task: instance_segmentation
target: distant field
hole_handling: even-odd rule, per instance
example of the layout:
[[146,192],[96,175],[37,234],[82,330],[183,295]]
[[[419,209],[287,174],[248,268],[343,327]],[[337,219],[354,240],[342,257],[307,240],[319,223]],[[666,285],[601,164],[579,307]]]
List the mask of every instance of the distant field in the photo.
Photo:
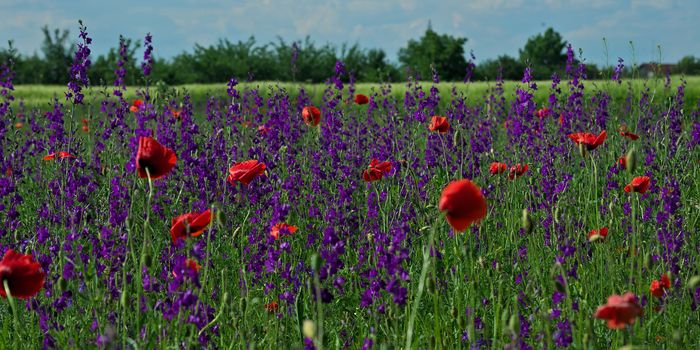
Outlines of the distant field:
[[[650,93],[659,96],[667,96],[674,93],[681,80],[681,76],[673,76],[669,89],[665,88],[664,79],[642,80],[627,80],[620,84],[605,80],[597,80],[585,81],[587,92],[606,90],[614,100],[624,100],[628,95],[631,87],[634,96],[639,96],[639,92],[645,87],[650,88]],[[53,97],[63,98],[66,87],[50,85],[21,85],[15,87],[16,105],[20,100],[29,106],[41,107],[48,106]],[[326,84],[306,84],[267,82],[253,82],[239,84],[241,90],[257,87],[265,96],[274,86],[280,86],[294,97],[299,90],[302,86],[315,102],[320,102]],[[204,103],[209,97],[222,98],[226,96],[226,83],[218,84],[192,84],[167,87],[175,90],[180,94],[188,91],[195,104]],[[495,86],[495,82],[482,82],[460,83],[445,82],[437,84],[441,96],[448,96],[454,87],[469,100],[482,98],[488,94],[488,90]],[[700,98],[700,77],[686,77],[687,85],[685,91],[685,104],[695,106]],[[551,92],[551,81],[539,81],[534,98],[538,103],[544,103]],[[357,93],[369,94],[375,91],[379,91],[381,84],[369,83],[356,84]],[[403,99],[406,89],[406,83],[393,83],[391,86],[392,96]],[[515,81],[507,81],[504,86],[507,98],[513,98],[516,87],[523,84]],[[87,99],[92,100],[101,98],[104,87],[95,87],[88,90]],[[130,87],[127,91],[127,99],[136,98],[135,92],[139,87]],[[565,96],[569,87],[566,82],[561,82],[560,87]],[[421,82],[423,88],[428,94],[432,83],[428,82]],[[158,87],[152,87],[152,91],[158,91]],[[107,91],[112,91],[109,86]]]

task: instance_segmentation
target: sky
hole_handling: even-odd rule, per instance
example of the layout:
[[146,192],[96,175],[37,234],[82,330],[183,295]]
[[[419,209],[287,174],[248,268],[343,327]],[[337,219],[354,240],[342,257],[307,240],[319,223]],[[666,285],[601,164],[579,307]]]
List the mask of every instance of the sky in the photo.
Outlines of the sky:
[[118,45],[119,35],[141,40],[147,32],[152,32],[155,56],[169,58],[184,51],[191,51],[195,44],[210,45],[223,38],[236,42],[254,36],[258,43],[263,44],[281,38],[288,42],[309,37],[317,44],[358,44],[364,48],[383,48],[391,61],[396,61],[397,51],[411,39],[421,38],[430,22],[435,32],[468,38],[464,52],[473,51],[478,62],[505,54],[516,57],[527,39],[552,27],[577,50],[582,49],[584,60],[601,65],[614,65],[620,56],[627,62],[641,63],[650,61],[672,63],[687,55],[700,56],[700,32],[696,23],[700,17],[700,0],[445,0],[435,1],[413,0],[277,0],[239,1],[207,0],[108,1],[72,0],[51,1],[33,0],[0,0],[0,45],[6,48],[8,39],[14,40],[14,46],[23,54],[39,53],[43,37],[41,27],[70,29],[72,41],[77,42],[78,20],[82,19],[93,39],[92,52],[100,55]]

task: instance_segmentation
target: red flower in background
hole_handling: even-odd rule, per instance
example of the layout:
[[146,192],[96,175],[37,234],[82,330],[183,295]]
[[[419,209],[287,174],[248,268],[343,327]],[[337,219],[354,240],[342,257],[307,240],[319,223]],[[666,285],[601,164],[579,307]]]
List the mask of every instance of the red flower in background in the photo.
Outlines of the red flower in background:
[[257,130],[260,135],[267,135],[269,133],[270,129],[265,125],[260,125]]
[[604,228],[591,230],[588,235],[588,238],[590,242],[601,241],[605,240],[608,234],[608,228],[606,227],[602,227]]
[[363,105],[369,103],[369,99],[366,95],[362,94],[356,94],[354,98],[354,102],[359,105]]
[[39,263],[33,259],[32,255],[26,255],[18,253],[9,248],[0,262],[0,297],[8,298],[4,286],[4,281],[7,281],[10,293],[12,297],[22,299],[29,299],[38,293],[42,288],[44,284],[45,274],[41,271],[41,267]]
[[144,102],[140,99],[137,99],[133,100],[132,104],[129,109],[130,109],[131,112],[136,112],[145,107]]
[[446,133],[450,130],[450,125],[446,117],[438,116],[433,116],[430,123],[429,128],[430,131],[442,133]]
[[536,116],[540,118],[544,118],[550,115],[551,114],[551,110],[550,110],[546,107],[544,107],[536,111]]
[[657,298],[661,299],[669,288],[670,290],[671,284],[670,279],[666,273],[661,275],[661,279],[652,281],[650,287],[650,291],[653,296]]
[[211,221],[211,210],[209,209],[201,213],[195,212],[184,214],[172,219],[172,225],[170,231],[173,243],[176,243],[178,239],[184,239],[188,237],[194,237],[199,236],[210,223]]
[[173,150],[163,146],[154,139],[150,137],[141,137],[139,140],[139,146],[136,158],[136,166],[139,178],[146,178],[150,175],[151,179],[158,179],[168,174],[176,164],[177,158]]
[[598,135],[587,133],[573,133],[568,135],[569,138],[573,140],[577,144],[581,144],[585,145],[588,150],[593,150],[599,146],[605,141],[606,137],[606,131],[604,130]]
[[639,136],[633,133],[624,131],[625,132],[620,132],[620,135],[630,139],[632,140],[636,140],[640,137]]
[[60,152],[54,153],[44,156],[43,159],[45,161],[49,161],[55,159],[57,156],[59,159],[68,158],[76,158],[75,156],[67,152],[62,151]]
[[271,229],[270,234],[275,240],[279,239],[279,237],[289,235],[295,233],[298,229],[298,227],[281,222],[274,225]]
[[599,306],[595,314],[596,318],[607,320],[608,327],[612,329],[621,329],[628,325],[633,324],[635,319],[643,314],[643,309],[638,303],[636,296],[632,292],[628,292],[623,295],[611,295],[608,299],[607,304]]
[[516,164],[511,167],[509,173],[509,179],[513,180],[517,177],[520,177],[526,173],[528,169],[529,168],[527,164],[524,165],[520,164]]
[[181,111],[176,109],[170,109],[170,114],[176,119],[180,119],[181,113]]
[[453,227],[455,231],[463,231],[473,223],[480,221],[487,214],[487,206],[486,201],[479,187],[469,180],[463,179],[449,183],[443,190],[439,204],[439,211],[446,211],[446,218],[449,224]]
[[312,126],[317,126],[320,122],[321,113],[319,109],[317,107],[313,106],[307,106],[302,109],[302,119],[304,120],[305,124]]
[[265,172],[266,168],[265,164],[256,160],[248,160],[240,163],[237,163],[230,167],[228,179],[227,179],[230,184],[235,185],[235,181],[238,181],[247,186],[255,177],[261,176]]
[[372,159],[368,169],[364,170],[363,175],[363,180],[367,182],[371,182],[379,180],[385,175],[391,171],[392,166],[390,162],[386,161],[380,162],[376,159]]
[[[196,273],[200,272],[201,267],[196,260],[187,258],[185,262],[185,267],[190,270]],[[178,277],[178,275],[176,271],[175,270],[172,272],[173,276]]]
[[618,159],[618,164],[624,169],[626,169],[626,156],[623,156]]
[[624,187],[625,192],[638,192],[643,194],[647,191],[650,186],[650,178],[646,176],[640,176],[634,178],[629,184]]
[[273,313],[277,311],[279,306],[277,302],[275,301],[273,301],[264,305],[265,308],[268,312]]
[[505,172],[507,168],[507,164],[498,162],[492,162],[490,165],[489,169],[489,173],[493,175],[499,174]]

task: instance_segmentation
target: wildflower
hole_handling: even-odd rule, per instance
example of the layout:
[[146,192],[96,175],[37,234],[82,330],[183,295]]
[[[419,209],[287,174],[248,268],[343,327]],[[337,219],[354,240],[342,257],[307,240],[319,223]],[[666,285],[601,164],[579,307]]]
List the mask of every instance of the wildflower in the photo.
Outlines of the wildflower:
[[302,118],[307,125],[313,126],[317,126],[320,122],[321,113],[319,109],[317,107],[313,106],[307,106],[302,109]]
[[260,135],[267,135],[269,133],[270,129],[270,128],[265,125],[260,125],[257,130]]
[[43,157],[44,162],[45,161],[49,161],[55,159],[57,156],[59,159],[68,158],[76,158],[75,156],[67,152],[61,151],[62,152],[52,153]]
[[520,177],[526,173],[528,169],[528,165],[527,164],[523,165],[518,163],[518,164],[514,165],[510,168],[509,175],[509,179],[513,180],[517,177]]
[[139,178],[146,178],[150,175],[151,179],[158,179],[168,174],[176,164],[177,158],[173,150],[163,146],[154,139],[150,137],[141,137],[139,140],[139,145],[136,158],[136,166]]
[[184,214],[172,219],[172,225],[170,231],[173,243],[176,243],[178,239],[184,239],[188,237],[195,237],[201,235],[201,234],[211,222],[211,210],[209,209],[201,213],[195,212]]
[[606,137],[606,132],[604,129],[599,135],[595,135],[590,133],[573,133],[568,135],[569,138],[573,140],[577,144],[581,144],[585,146],[588,151],[593,150],[599,146],[605,141]]
[[643,314],[643,308],[638,304],[637,297],[632,292],[628,292],[623,295],[611,295],[608,299],[607,304],[599,306],[595,314],[596,318],[607,320],[608,327],[612,329],[621,329],[628,325],[633,324],[635,319]]
[[[198,273],[200,271],[201,267],[196,260],[192,259],[186,259],[185,263],[185,267],[194,272],[194,273]],[[174,269],[173,273],[173,276],[177,278],[178,276],[177,272]]]
[[386,161],[380,163],[377,159],[372,159],[368,169],[364,170],[363,175],[363,180],[367,182],[371,182],[379,180],[385,175],[391,171],[392,166],[390,162]]
[[0,262],[0,297],[8,298],[4,286],[5,281],[12,297],[22,299],[29,299],[38,293],[44,285],[45,275],[41,270],[41,265],[33,259],[32,255],[25,255],[18,253],[9,248]]
[[639,136],[635,134],[630,132],[624,131],[625,132],[620,132],[620,135],[624,137],[628,138],[632,140],[636,140],[640,137]]
[[264,305],[265,308],[268,312],[273,313],[277,311],[279,306],[278,307],[278,303],[275,301],[273,301]]
[[430,131],[442,133],[446,133],[450,130],[450,125],[446,117],[437,116],[433,116],[430,123],[429,128]]
[[354,98],[354,102],[359,105],[363,105],[368,103],[369,102],[369,98],[366,95],[362,94],[356,94]]
[[625,192],[638,192],[643,194],[647,191],[650,186],[650,178],[646,176],[640,176],[634,178],[631,182],[624,187]]
[[666,292],[671,286],[669,275],[665,273],[661,275],[661,279],[652,281],[650,287],[650,291],[653,296],[657,298],[662,298]]
[[233,185],[238,181],[247,186],[252,180],[254,178],[261,175],[265,172],[266,168],[265,164],[256,160],[249,160],[239,163],[237,163],[230,167],[229,171],[228,182]]
[[290,235],[294,233],[298,230],[298,227],[281,222],[276,224],[271,228],[270,234],[275,240],[279,239],[280,236],[285,236]]
[[551,110],[550,110],[546,107],[544,107],[536,111],[536,116],[540,118],[544,118],[551,114]]
[[493,175],[499,174],[505,172],[507,168],[507,164],[498,162],[492,162],[490,165],[489,169],[489,173]]
[[134,99],[136,100],[133,100],[132,104],[129,109],[130,109],[130,111],[135,113],[136,112],[140,110],[145,108],[145,104],[144,104],[143,100],[139,99]]
[[589,242],[596,242],[605,240],[608,234],[608,228],[606,227],[602,227],[604,228],[591,230],[588,235]]
[[443,190],[439,204],[439,211],[446,211],[446,218],[449,224],[457,231],[463,231],[473,223],[480,221],[486,215],[487,209],[486,201],[482,193],[480,188],[468,179],[461,179],[450,183]]

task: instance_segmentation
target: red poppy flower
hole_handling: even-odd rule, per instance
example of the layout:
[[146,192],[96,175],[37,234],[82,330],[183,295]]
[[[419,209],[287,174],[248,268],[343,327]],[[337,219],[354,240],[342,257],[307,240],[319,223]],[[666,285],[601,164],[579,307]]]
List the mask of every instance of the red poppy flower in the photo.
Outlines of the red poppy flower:
[[[186,268],[187,268],[196,273],[200,272],[201,267],[196,260],[192,259],[186,259],[185,264]],[[178,277],[178,275],[176,271],[172,271],[173,276]]]
[[313,106],[307,106],[302,109],[302,119],[304,120],[305,124],[312,126],[317,126],[320,122],[321,113],[319,109],[317,107]]
[[136,112],[139,110],[144,108],[144,102],[140,99],[136,99],[134,100],[133,100],[132,104],[129,109],[130,109],[131,112]]
[[369,98],[366,95],[362,94],[356,94],[354,98],[354,102],[359,105],[363,105],[368,103],[369,102]]
[[23,127],[24,123],[20,122],[16,122],[15,125],[16,128],[18,129]]
[[184,239],[188,237],[194,237],[199,236],[210,223],[211,221],[211,210],[209,209],[201,213],[193,212],[184,214],[172,219],[172,225],[170,231],[173,243],[176,243],[178,239]]
[[632,140],[636,140],[640,137],[639,136],[633,133],[629,132],[620,132],[620,135],[628,138]]
[[43,159],[45,161],[49,161],[55,159],[57,156],[59,159],[68,158],[76,158],[75,156],[67,152],[62,151],[60,152],[54,153],[44,156]]
[[291,235],[291,234],[295,233],[298,229],[298,227],[284,223],[281,222],[276,224],[271,228],[270,235],[271,236],[276,240],[281,236]]
[[618,159],[618,164],[620,164],[620,165],[624,170],[626,167],[626,156],[623,156]]
[[643,194],[647,191],[650,186],[650,178],[646,176],[640,176],[634,178],[629,184],[624,187],[625,192],[638,192]]
[[563,126],[563,113],[561,113],[559,117],[559,125],[562,126]]
[[83,132],[87,133],[88,131],[89,133],[89,129],[88,125],[83,125],[82,128]]
[[628,292],[623,295],[611,295],[608,299],[607,304],[599,306],[595,314],[596,318],[608,320],[607,321],[608,328],[615,329],[621,329],[628,325],[633,324],[635,319],[643,314],[643,309],[638,303],[636,296],[632,292]]
[[235,185],[235,181],[238,181],[247,186],[252,180],[254,178],[261,175],[265,172],[266,168],[265,164],[256,160],[248,160],[243,162],[234,164],[229,170],[228,182],[233,185]]
[[486,201],[479,187],[469,180],[463,179],[449,183],[443,190],[439,204],[439,211],[446,211],[446,218],[449,224],[453,227],[455,231],[463,231],[473,223],[480,221],[487,214],[487,206]]
[[569,138],[573,140],[577,144],[582,144],[586,146],[587,150],[593,150],[599,146],[605,141],[606,137],[606,132],[604,129],[599,135],[595,135],[590,133],[573,133],[568,135]]
[[169,109],[170,113],[175,119],[179,119],[181,115],[181,111],[179,110],[173,109]]
[[139,178],[146,178],[150,175],[151,179],[158,179],[168,174],[176,164],[177,158],[174,151],[160,144],[154,139],[150,137],[141,137],[139,140],[139,145],[136,158],[136,165]]
[[540,118],[544,118],[548,116],[549,115],[551,111],[546,107],[544,107],[536,111],[536,116]]
[[527,172],[528,168],[529,168],[527,164],[516,164],[511,167],[509,173],[509,179],[513,180],[517,177],[520,177]]
[[670,283],[670,279],[666,273],[661,275],[661,280],[653,280],[650,287],[650,291],[653,296],[657,298],[662,298],[668,289],[670,289],[671,284]]
[[44,284],[45,275],[41,270],[41,265],[33,259],[32,255],[26,255],[18,253],[11,249],[5,253],[0,265],[0,297],[8,298],[3,284],[6,280],[12,297],[22,299],[29,299],[38,293],[42,288]]
[[267,135],[269,133],[270,129],[265,125],[260,125],[257,130],[260,135]]
[[498,162],[492,162],[490,165],[489,169],[489,173],[493,175],[499,174],[504,172],[507,168],[507,164]]
[[391,171],[392,166],[390,162],[386,161],[380,163],[377,159],[372,159],[368,169],[364,170],[363,175],[363,180],[367,182],[371,182],[379,180],[385,175]]
[[608,233],[608,228],[606,227],[602,227],[604,228],[591,230],[588,235],[589,242],[604,241]]
[[446,117],[437,116],[433,116],[430,123],[429,128],[430,131],[436,131],[440,133],[446,133],[450,130],[450,125]]
[[278,309],[278,304],[275,300],[271,302],[264,305],[265,308],[268,312],[273,313],[277,311]]

